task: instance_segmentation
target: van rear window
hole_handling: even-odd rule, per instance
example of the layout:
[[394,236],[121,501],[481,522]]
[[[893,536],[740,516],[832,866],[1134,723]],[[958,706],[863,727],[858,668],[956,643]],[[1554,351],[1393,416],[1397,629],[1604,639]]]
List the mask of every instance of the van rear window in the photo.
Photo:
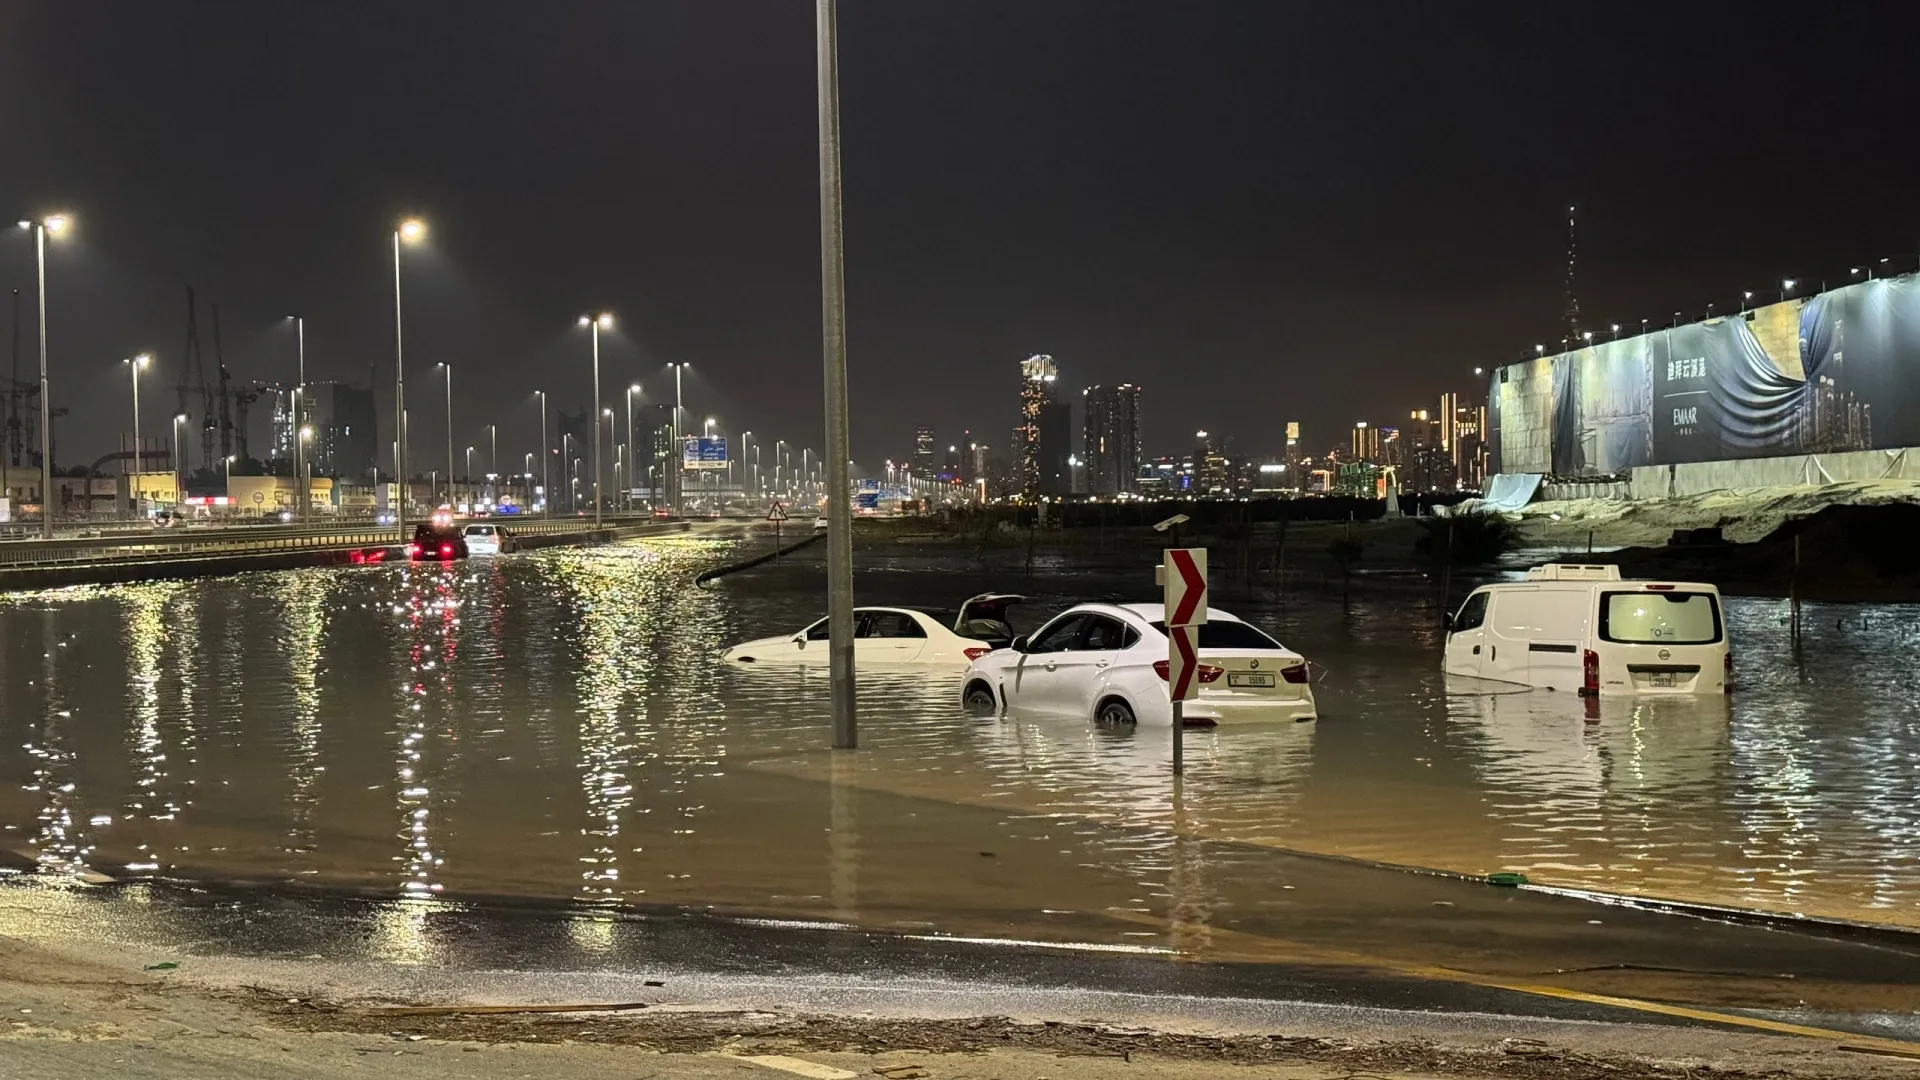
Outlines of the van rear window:
[[1648,590],[1628,592],[1602,592],[1601,597],[1599,635],[1604,641],[1635,644],[1685,645],[1711,644],[1721,641],[1722,625],[1716,597],[1710,593]]

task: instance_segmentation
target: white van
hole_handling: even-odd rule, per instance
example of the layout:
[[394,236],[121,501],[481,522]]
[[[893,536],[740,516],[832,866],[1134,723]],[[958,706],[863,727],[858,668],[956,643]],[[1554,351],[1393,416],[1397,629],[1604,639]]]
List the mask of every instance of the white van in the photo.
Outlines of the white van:
[[1616,566],[1551,564],[1529,570],[1524,581],[1489,585],[1472,592],[1449,623],[1444,665],[1445,673],[1561,690],[1578,688],[1582,694],[1669,693],[1723,693],[1732,671],[1719,591],[1711,584],[1622,580]]

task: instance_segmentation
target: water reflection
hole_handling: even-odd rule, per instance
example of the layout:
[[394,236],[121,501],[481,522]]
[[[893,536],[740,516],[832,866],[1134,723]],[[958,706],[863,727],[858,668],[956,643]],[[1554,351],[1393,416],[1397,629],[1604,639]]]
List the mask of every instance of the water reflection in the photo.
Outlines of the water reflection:
[[[1507,868],[1562,884],[1920,925],[1920,867],[1911,854],[1920,787],[1920,673],[1909,661],[1920,627],[1905,609],[1809,609],[1802,664],[1793,663],[1775,602],[1730,601],[1739,687],[1729,698],[1601,699],[1460,685],[1441,679],[1432,627],[1377,597],[1238,597],[1222,605],[1267,626],[1322,665],[1322,721],[1188,732],[1186,781],[1173,782],[1168,731],[1094,727],[1076,720],[963,717],[950,673],[872,673],[861,678],[862,751],[829,756],[825,673],[799,668],[732,669],[712,662],[721,644],[805,623],[820,609],[820,568],[804,560],[694,588],[693,573],[727,554],[727,545],[682,540],[544,552],[450,566],[354,568],[55,593],[0,601],[0,824],[50,872],[76,873],[93,863],[95,839],[149,872],[305,880],[383,889],[432,907],[435,896],[501,893],[592,901],[709,903],[868,924],[987,927],[1099,918],[1114,937],[1203,952],[1252,905],[1284,905],[1286,889],[1249,853],[1273,846],[1480,873]],[[937,606],[1007,584],[892,555],[862,576],[863,596]],[[1036,596],[1022,631],[1065,602],[1139,591],[1139,583],[1066,562],[1050,578],[1018,583]],[[424,913],[383,929],[404,952]]]

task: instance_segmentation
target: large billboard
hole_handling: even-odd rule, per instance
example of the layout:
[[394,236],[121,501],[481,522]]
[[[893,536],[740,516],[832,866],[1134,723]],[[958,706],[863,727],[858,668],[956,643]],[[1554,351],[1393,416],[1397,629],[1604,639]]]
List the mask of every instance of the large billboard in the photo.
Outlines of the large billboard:
[[1920,278],[1910,276],[1859,283],[1818,295],[1495,369],[1489,392],[1489,446],[1496,472],[1586,476],[1615,475],[1637,466],[1920,446]]
[[725,469],[728,463],[727,440],[723,437],[696,437],[690,436],[685,438],[683,452],[683,467],[690,470]]

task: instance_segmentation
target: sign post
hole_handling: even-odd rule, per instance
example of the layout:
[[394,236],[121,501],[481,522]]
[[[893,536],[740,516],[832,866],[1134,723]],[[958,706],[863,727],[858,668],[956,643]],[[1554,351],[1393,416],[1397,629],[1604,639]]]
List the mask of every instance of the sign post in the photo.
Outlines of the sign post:
[[776,499],[771,505],[765,520],[775,524],[775,549],[773,557],[776,562],[780,555],[782,545],[781,538],[781,525],[790,518],[784,506]]
[[1168,682],[1172,713],[1173,741],[1173,770],[1176,776],[1183,773],[1184,701],[1198,695],[1197,664],[1197,627],[1206,623],[1208,610],[1207,553],[1205,548],[1189,549],[1172,548],[1163,550],[1163,562],[1156,571],[1163,589],[1163,613],[1169,641]]

